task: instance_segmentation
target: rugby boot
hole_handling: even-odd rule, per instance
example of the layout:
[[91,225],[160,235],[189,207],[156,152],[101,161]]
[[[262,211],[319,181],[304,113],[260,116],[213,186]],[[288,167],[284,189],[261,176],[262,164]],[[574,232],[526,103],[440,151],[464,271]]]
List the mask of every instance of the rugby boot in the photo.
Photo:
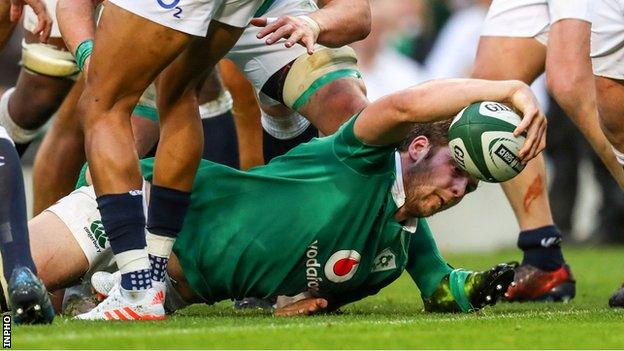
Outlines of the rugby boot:
[[163,304],[165,295],[163,290],[153,287],[141,292],[143,296],[135,300],[123,296],[120,285],[117,284],[108,292],[108,296],[98,305],[93,310],[75,317],[76,319],[87,320],[106,320],[113,321],[118,320],[122,321],[137,320],[146,321],[163,320],[166,318]]
[[90,280],[91,282],[92,289],[98,301],[102,301],[108,297],[109,293],[116,285],[120,284],[121,280],[121,273],[118,271],[111,273],[103,271],[98,271],[93,274]]
[[612,307],[616,308],[620,308],[624,307],[624,284],[622,284],[620,288],[614,293],[611,296],[609,300],[609,306]]
[[569,266],[565,264],[555,271],[545,271],[528,264],[524,264],[515,269],[514,286],[510,286],[507,292],[507,299],[512,302],[542,301],[561,302],[567,302],[575,297],[576,287],[576,283]]
[[479,272],[475,272],[457,269],[445,276],[430,298],[423,299],[425,310],[428,312],[470,312],[479,310],[488,305],[494,305],[505,293],[512,282],[514,277],[514,266],[509,264],[502,263],[488,270]]
[[27,267],[18,267],[13,270],[8,285],[8,291],[9,303],[13,317],[14,324],[48,324],[52,322],[55,316],[54,310],[45,286],[37,276]]

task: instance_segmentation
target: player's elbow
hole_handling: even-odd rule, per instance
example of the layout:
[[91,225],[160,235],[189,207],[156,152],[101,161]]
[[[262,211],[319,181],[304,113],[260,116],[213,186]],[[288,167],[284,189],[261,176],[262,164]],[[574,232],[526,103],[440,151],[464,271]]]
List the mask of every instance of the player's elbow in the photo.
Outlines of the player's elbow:
[[358,17],[357,25],[354,28],[354,35],[353,42],[365,39],[370,33],[371,29],[371,23],[372,23],[370,6],[367,0],[365,0],[360,4],[357,17]]
[[391,104],[394,108],[395,112],[395,116],[398,122],[426,122],[418,120],[420,117],[427,115],[427,111],[430,101],[431,92],[426,88],[422,86],[415,86],[401,92],[390,95],[388,98],[392,99]]

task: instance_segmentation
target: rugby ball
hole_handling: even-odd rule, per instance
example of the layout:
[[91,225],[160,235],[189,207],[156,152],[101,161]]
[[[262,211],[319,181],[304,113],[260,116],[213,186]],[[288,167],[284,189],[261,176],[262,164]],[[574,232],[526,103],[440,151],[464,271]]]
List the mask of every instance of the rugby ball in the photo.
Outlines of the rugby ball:
[[449,131],[449,146],[456,162],[466,171],[477,178],[487,182],[504,182],[516,176],[523,170],[524,166],[520,161],[518,154],[525,141],[525,135],[514,136],[513,131],[521,123],[521,118],[509,107],[500,103],[487,101],[472,104],[461,111],[452,121]]

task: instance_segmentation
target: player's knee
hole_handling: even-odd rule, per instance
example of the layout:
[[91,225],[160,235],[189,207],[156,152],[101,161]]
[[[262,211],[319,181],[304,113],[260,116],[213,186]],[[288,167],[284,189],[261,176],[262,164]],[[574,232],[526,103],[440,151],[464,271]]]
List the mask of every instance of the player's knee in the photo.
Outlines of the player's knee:
[[552,96],[553,96],[557,99],[565,98],[574,94],[578,90],[578,86],[581,84],[584,77],[572,71],[573,72],[564,72],[564,74],[555,73],[551,74],[547,73],[546,78],[547,83],[547,87]]
[[327,107],[326,111],[331,111],[335,116],[344,118],[345,120],[365,107],[368,103],[363,88],[359,87],[359,82],[353,79],[348,78],[338,80],[330,84],[321,92],[322,96],[321,101],[325,101],[327,103]]
[[607,138],[611,144],[619,150],[624,150],[624,125],[620,118],[603,114],[601,117],[601,126],[604,133]]
[[66,90],[61,91],[46,88],[26,91],[21,91],[17,88],[11,98],[11,117],[17,124],[26,129],[37,129],[47,122],[58,109],[66,95]]
[[15,89],[11,88],[4,93],[0,98],[0,124],[3,128],[5,136],[15,142],[20,143],[27,143],[33,140],[37,135],[39,131],[37,128],[32,129],[28,129],[21,125],[21,123],[18,124],[17,119],[13,116],[14,114],[9,112],[9,101],[11,98]]

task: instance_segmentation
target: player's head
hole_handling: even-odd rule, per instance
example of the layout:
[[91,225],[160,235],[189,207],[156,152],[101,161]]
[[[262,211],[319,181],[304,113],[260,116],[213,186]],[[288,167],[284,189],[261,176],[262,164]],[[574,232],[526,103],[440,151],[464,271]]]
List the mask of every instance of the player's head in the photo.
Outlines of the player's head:
[[457,165],[452,156],[448,143],[448,134],[449,122],[438,122],[440,123],[418,124],[400,146],[399,151],[401,155],[403,174],[403,181],[406,195],[405,210],[414,217],[426,217],[457,204],[466,194],[476,189],[478,181]]

